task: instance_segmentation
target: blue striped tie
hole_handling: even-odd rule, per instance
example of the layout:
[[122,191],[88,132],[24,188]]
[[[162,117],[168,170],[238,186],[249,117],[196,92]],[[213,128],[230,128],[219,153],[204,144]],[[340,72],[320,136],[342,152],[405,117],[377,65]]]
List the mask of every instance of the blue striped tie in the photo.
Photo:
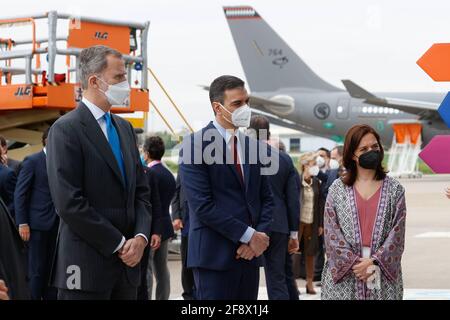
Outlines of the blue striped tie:
[[108,140],[114,155],[116,159],[122,174],[124,184],[126,184],[126,176],[123,158],[122,155],[120,144],[120,140],[116,129],[112,123],[110,113],[105,113],[104,117],[106,122]]

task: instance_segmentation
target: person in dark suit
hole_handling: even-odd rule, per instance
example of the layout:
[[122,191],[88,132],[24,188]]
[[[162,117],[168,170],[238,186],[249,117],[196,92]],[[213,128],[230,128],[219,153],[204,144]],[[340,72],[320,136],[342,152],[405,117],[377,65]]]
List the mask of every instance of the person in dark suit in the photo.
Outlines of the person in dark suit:
[[1,163],[14,171],[17,176],[19,172],[21,167],[21,162],[17,160],[9,158],[8,155],[8,147],[6,139],[2,136],[0,134],[0,159],[1,157],[0,165]]
[[[320,170],[317,177],[320,181],[320,193],[321,199],[320,203],[323,207],[319,209],[323,212],[325,208],[324,207],[328,193],[329,188],[339,176],[340,168],[339,162],[331,158],[331,152],[326,148],[321,147],[317,151],[318,158],[318,163],[320,163]],[[315,262],[314,281],[321,281],[322,274],[325,263],[325,257],[324,236],[323,234],[319,236],[319,249],[315,258]]]
[[193,268],[196,292],[195,297],[199,300],[208,300],[239,299],[253,300],[257,299],[259,284],[259,268],[262,262],[259,258],[270,244],[268,234],[272,220],[273,200],[267,175],[274,168],[266,168],[262,163],[261,144],[239,131],[237,127],[248,127],[251,115],[248,104],[249,98],[243,81],[233,76],[222,76],[213,81],[209,90],[210,100],[216,119],[200,131],[184,138],[180,154],[180,168],[179,172],[189,206],[190,228],[189,232],[188,267]]
[[180,249],[182,266],[181,273],[181,279],[183,290],[182,296],[184,300],[194,300],[194,294],[195,286],[193,273],[191,269],[187,267],[187,253],[189,238],[189,209],[184,189],[183,190],[180,175],[178,173],[176,180],[176,188],[174,197],[171,204],[172,214],[172,222],[174,230],[177,231],[181,230],[181,242]]
[[5,203],[12,217],[15,218],[14,201],[14,192],[17,181],[17,177],[14,171],[6,166],[0,163],[0,196]]
[[127,81],[125,64],[121,53],[105,46],[95,46],[84,49],[80,54],[80,78],[83,91],[83,99],[76,109],[58,119],[50,129],[47,148],[47,167],[50,190],[56,211],[61,219],[56,248],[55,261],[52,272],[52,283],[58,290],[58,299],[107,300],[136,299],[138,286],[140,281],[140,268],[139,263],[150,236],[151,224],[151,208],[149,190],[142,165],[133,128],[129,122],[110,113],[111,105],[124,105],[129,96],[130,89]]
[[0,279],[3,280],[3,288],[0,282],[0,299],[25,300],[30,299],[29,287],[28,285],[26,267],[26,252],[24,244],[18,233],[15,223],[8,211],[1,197],[0,198]]
[[149,295],[149,286],[153,282],[149,282],[147,278],[148,271],[148,266],[150,258],[149,256],[152,250],[158,250],[161,244],[161,240],[160,227],[158,222],[162,214],[161,202],[161,198],[159,194],[158,184],[156,180],[156,176],[151,174],[146,174],[149,169],[145,163],[142,156],[142,160],[145,165],[144,171],[148,180],[148,184],[151,190],[150,197],[150,201],[152,205],[152,213],[151,236],[150,243],[146,247],[143,254],[141,261],[141,281],[140,285],[138,289],[138,300],[145,301],[151,299],[151,290]]
[[31,296],[32,300],[56,300],[57,293],[56,289],[48,286],[52,260],[54,253],[59,222],[59,218],[55,211],[49,188],[46,164],[46,147],[48,132],[48,128],[43,134],[42,141],[44,148],[41,152],[28,156],[23,162],[22,168],[18,177],[14,196],[16,219],[16,224],[19,229],[19,234],[24,242],[29,242],[28,251],[28,275],[30,280]]
[[163,140],[157,136],[152,136],[147,138],[144,144],[144,158],[148,166],[146,173],[150,183],[155,180],[160,199],[161,207],[161,214],[153,220],[154,228],[154,234],[160,237],[160,247],[152,250],[151,249],[147,271],[148,295],[151,300],[153,285],[153,274],[155,275],[156,283],[156,287],[155,296],[156,300],[168,300],[170,293],[170,273],[168,267],[168,248],[169,240],[174,236],[174,232],[169,211],[170,205],[175,192],[176,183],[172,173],[162,164],[161,160],[165,152],[165,146]]
[[[293,276],[291,255],[298,251],[299,247],[298,238],[300,205],[299,192],[299,187],[297,181],[297,173],[291,158],[285,153],[271,147],[272,154],[277,154],[276,159],[279,159],[279,171],[274,175],[269,176],[275,207],[273,211],[273,222],[271,226],[270,241],[269,247],[264,254],[265,262],[264,266],[268,296],[269,300],[299,300],[297,287]],[[249,133],[255,135],[257,139],[264,142],[268,142],[270,138],[270,125],[269,121],[265,116],[257,115],[252,117],[249,129]]]

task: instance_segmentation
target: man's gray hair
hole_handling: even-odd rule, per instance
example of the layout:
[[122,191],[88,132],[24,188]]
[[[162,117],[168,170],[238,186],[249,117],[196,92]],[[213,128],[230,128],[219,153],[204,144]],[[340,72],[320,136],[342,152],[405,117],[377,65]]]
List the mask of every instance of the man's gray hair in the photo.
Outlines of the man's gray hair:
[[91,75],[99,74],[106,69],[107,65],[107,56],[112,55],[119,58],[123,58],[123,55],[118,51],[109,47],[101,45],[98,45],[83,49],[80,54],[80,59],[79,70],[81,85],[83,89],[88,89],[88,80]]

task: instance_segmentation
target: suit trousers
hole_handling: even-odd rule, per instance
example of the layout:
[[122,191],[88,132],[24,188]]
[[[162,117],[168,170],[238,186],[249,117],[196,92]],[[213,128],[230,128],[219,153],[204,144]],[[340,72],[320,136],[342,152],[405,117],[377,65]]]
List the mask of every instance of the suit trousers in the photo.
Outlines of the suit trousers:
[[56,300],[57,296],[57,289],[49,286],[49,281],[53,259],[55,251],[58,228],[58,224],[56,221],[50,230],[46,231],[35,230],[31,229],[30,234],[30,240],[28,244],[28,273],[30,284],[31,298],[34,300]]
[[298,300],[298,293],[292,270],[292,262],[290,254],[287,251],[288,247],[289,237],[287,234],[272,232],[270,236],[270,244],[264,255],[265,261],[264,265],[267,289],[269,300]]
[[193,271],[195,283],[195,300],[257,300],[259,285],[259,276],[260,268],[257,266],[239,258],[237,266],[229,270],[223,271],[212,270],[201,268],[193,268]]
[[153,284],[153,274],[156,280],[156,285],[155,300],[168,300],[170,295],[170,273],[168,267],[168,249],[169,239],[168,239],[161,242],[161,245],[157,251],[150,250],[147,271],[148,299],[151,300],[152,298]]
[[181,255],[182,263],[181,278],[183,290],[183,295],[184,300],[194,300],[194,290],[195,284],[194,279],[193,272],[191,268],[187,268],[187,260],[188,240],[188,236],[181,236]]

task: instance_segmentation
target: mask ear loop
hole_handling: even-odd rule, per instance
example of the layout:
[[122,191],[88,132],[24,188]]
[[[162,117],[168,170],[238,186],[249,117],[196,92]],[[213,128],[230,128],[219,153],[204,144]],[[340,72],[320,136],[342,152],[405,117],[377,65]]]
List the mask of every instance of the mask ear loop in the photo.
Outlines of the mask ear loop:
[[[95,75],[96,78],[101,81],[108,86],[109,89],[109,84],[99,77],[100,76]],[[104,91],[100,88],[96,88],[101,92],[106,96],[106,91]]]
[[[223,109],[229,113],[230,115],[234,114],[228,110],[220,103],[218,103],[221,107]],[[234,126],[233,122],[229,120],[222,115],[223,119]]]

